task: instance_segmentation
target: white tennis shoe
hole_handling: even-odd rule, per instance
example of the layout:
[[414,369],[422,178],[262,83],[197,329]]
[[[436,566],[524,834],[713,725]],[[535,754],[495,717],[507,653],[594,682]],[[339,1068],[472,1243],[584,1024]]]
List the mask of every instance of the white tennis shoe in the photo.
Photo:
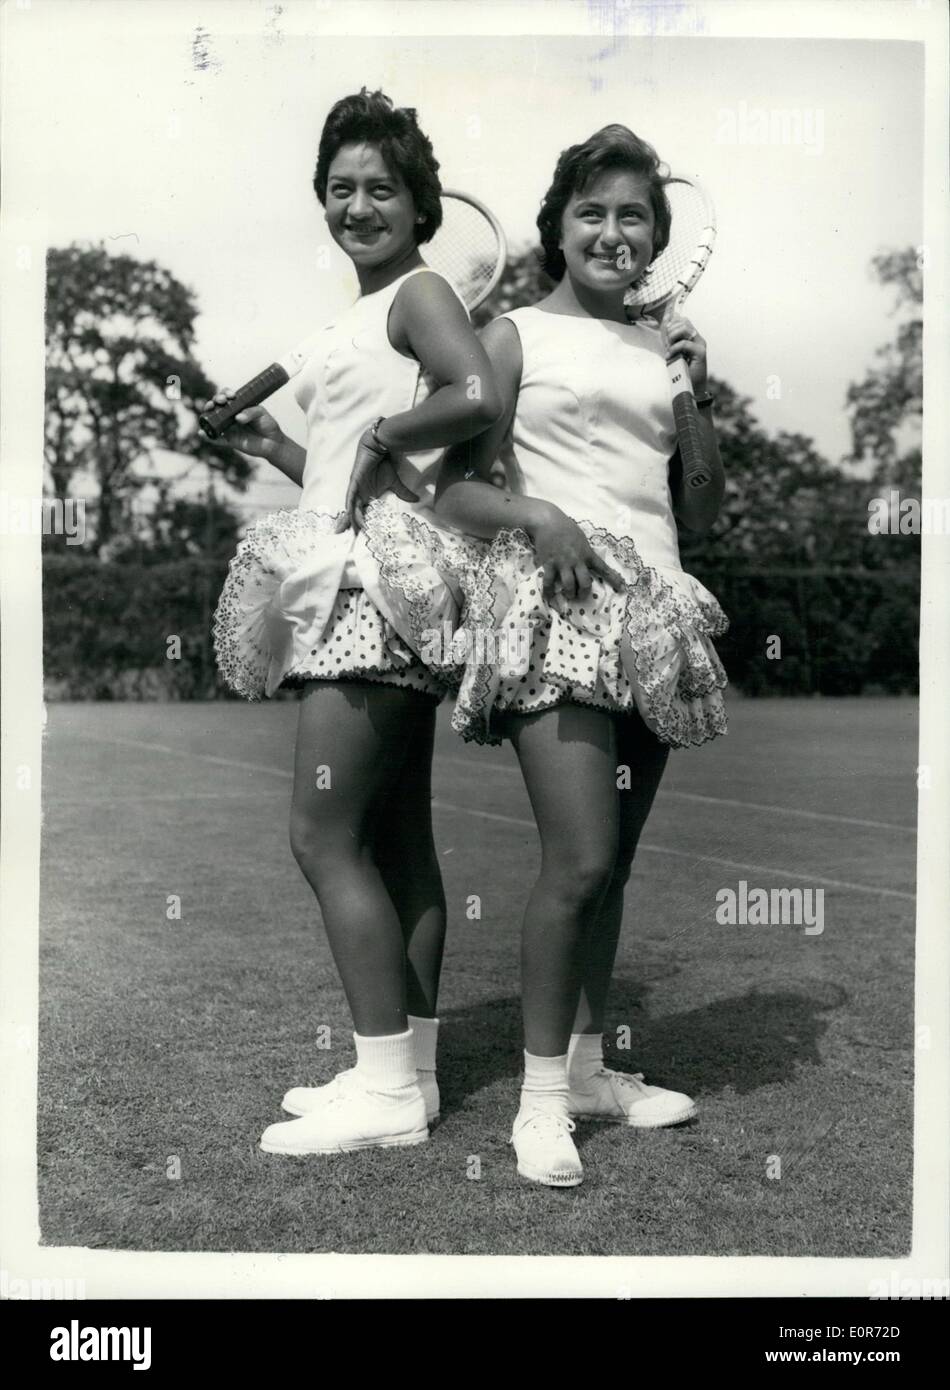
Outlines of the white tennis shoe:
[[515,1149],[518,1173],[532,1181],[555,1187],[578,1186],[583,1180],[583,1168],[571,1135],[575,1129],[575,1124],[566,1114],[522,1106],[515,1119],[510,1142]]
[[328,1088],[314,1088],[324,1091],[332,1089],[333,1093],[299,1118],[270,1125],[261,1136],[260,1147],[264,1152],[297,1156],[340,1153],[375,1147],[414,1146],[428,1141],[425,1100],[417,1083],[386,1091],[369,1091],[351,1071],[335,1078]]
[[642,1073],[633,1075],[614,1071],[604,1067],[582,1081],[572,1079],[568,1103],[570,1114],[578,1119],[615,1123],[646,1129],[677,1125],[696,1115],[696,1103],[685,1094],[645,1084]]
[[[354,1076],[355,1068],[350,1068],[341,1072],[328,1083],[313,1087],[300,1086],[290,1089],[283,1097],[281,1107],[288,1113],[298,1117],[309,1113],[336,1095],[340,1086],[347,1084],[345,1079]],[[419,1070],[417,1074],[418,1083],[425,1102],[427,1123],[430,1127],[440,1120],[440,1096],[435,1071]]]

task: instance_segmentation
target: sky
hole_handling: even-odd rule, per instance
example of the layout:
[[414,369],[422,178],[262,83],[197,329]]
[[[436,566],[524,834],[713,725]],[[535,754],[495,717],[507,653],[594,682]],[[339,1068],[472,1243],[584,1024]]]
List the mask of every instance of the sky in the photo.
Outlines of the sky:
[[[832,462],[849,451],[844,394],[895,332],[891,293],[874,282],[868,263],[880,251],[922,243],[923,47],[901,41],[672,36],[665,24],[638,38],[610,32],[599,5],[588,6],[591,34],[344,36],[324,33],[345,14],[383,29],[385,10],[336,0],[288,0],[285,5],[226,0],[179,5],[178,0],[35,0],[25,11],[5,16],[31,81],[21,85],[18,118],[30,142],[30,165],[19,169],[15,193],[42,215],[50,245],[103,240],[110,249],[160,261],[196,293],[199,305],[197,356],[213,379],[236,386],[313,331],[356,295],[355,278],[336,247],[325,269],[319,250],[330,243],[311,182],[321,124],[333,101],[361,86],[381,86],[398,104],[414,106],[435,147],[444,183],[474,192],[495,210],[516,248],[534,241],[534,220],[559,152],[609,122],[622,121],[651,142],[674,171],[699,176],[716,204],[719,236],[709,269],[685,309],[708,341],[710,370],[749,398],[764,428],[809,434]],[[263,467],[248,501],[252,510],[294,502],[296,490]],[[272,404],[285,429],[303,442],[302,417],[288,387]]]

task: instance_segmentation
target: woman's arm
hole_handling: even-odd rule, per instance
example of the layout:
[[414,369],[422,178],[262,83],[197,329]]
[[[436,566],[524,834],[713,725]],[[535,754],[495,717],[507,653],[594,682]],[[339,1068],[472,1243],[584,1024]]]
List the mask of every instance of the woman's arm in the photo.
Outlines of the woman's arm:
[[406,501],[415,502],[418,497],[401,482],[396,466],[398,455],[465,441],[494,422],[502,408],[490,366],[461,302],[440,274],[427,273],[411,276],[399,290],[391,307],[388,328],[391,344],[398,350],[414,357],[437,386],[427,399],[410,409],[384,418],[375,430],[369,424],[360,439],[339,527],[361,529],[365,506],[387,489]]
[[447,523],[469,534],[491,540],[502,528],[520,528],[526,532],[544,573],[542,590],[549,601],[556,589],[569,598],[586,595],[596,573],[616,588],[623,587],[623,579],[594,552],[578,524],[553,504],[537,499],[518,495],[489,481],[491,468],[512,427],[523,365],[520,338],[512,322],[499,318],[486,327],[481,337],[500,393],[502,411],[498,419],[479,437],[449,449],[444,459],[437,486],[435,510]]
[[[240,412],[234,418],[234,422],[220,435],[220,442],[251,456],[264,458],[295,483],[301,487],[307,452],[302,447],[285,435],[276,421],[262,406],[254,406]],[[202,408],[206,410],[229,403],[234,394],[231,388],[223,388]]]
[[440,274],[426,273],[411,276],[397,293],[390,314],[390,339],[397,351],[408,351],[439,386],[426,400],[409,410],[387,417],[378,430],[378,441],[392,452],[403,453],[448,445],[472,438],[497,420],[503,408],[490,363],[461,302]]
[[435,510],[446,522],[468,534],[491,540],[503,528],[522,528],[533,541],[533,531],[547,508],[547,504],[512,493],[507,487],[500,488],[490,481],[491,468],[511,430],[519,390],[522,367],[520,338],[513,324],[501,318],[490,323],[481,333],[481,342],[492,368],[501,403],[501,410],[496,420],[477,437],[447,450],[437,484]]

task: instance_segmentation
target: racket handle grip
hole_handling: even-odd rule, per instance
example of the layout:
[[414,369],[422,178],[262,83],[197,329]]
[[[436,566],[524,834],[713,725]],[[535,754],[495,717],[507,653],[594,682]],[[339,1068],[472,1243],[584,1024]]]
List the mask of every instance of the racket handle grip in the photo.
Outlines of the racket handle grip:
[[242,410],[261,403],[287,382],[290,378],[285,368],[275,363],[242,386],[227,405],[220,406],[199,415],[198,423],[209,439],[217,439],[232,422],[237,414]]
[[713,478],[704,459],[702,428],[686,364],[682,357],[675,357],[668,364],[673,393],[672,402],[674,421],[683,470],[683,483],[686,488],[697,489],[709,484]]

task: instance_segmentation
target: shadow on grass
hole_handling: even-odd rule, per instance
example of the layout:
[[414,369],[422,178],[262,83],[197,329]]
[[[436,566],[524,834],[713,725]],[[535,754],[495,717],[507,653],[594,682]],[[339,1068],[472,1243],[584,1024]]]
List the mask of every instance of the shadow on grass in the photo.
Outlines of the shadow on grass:
[[[697,1099],[730,1089],[741,1094],[792,1079],[799,1066],[820,1066],[819,1042],[827,1027],[824,1015],[845,1005],[850,997],[841,985],[825,982],[751,991],[741,996],[650,1021],[644,1005],[650,986],[622,979],[613,982],[609,1017],[626,1021],[605,1033],[605,1058],[620,1071],[642,1071],[650,1083],[684,1091]],[[512,997],[445,1011],[441,1017],[447,1030],[440,1056],[440,1088],[443,1114],[463,1108],[467,1098],[507,1078],[516,1083],[521,1071],[521,1015],[519,998]],[[627,1040],[620,1028],[629,1028],[629,1049],[617,1045]]]

